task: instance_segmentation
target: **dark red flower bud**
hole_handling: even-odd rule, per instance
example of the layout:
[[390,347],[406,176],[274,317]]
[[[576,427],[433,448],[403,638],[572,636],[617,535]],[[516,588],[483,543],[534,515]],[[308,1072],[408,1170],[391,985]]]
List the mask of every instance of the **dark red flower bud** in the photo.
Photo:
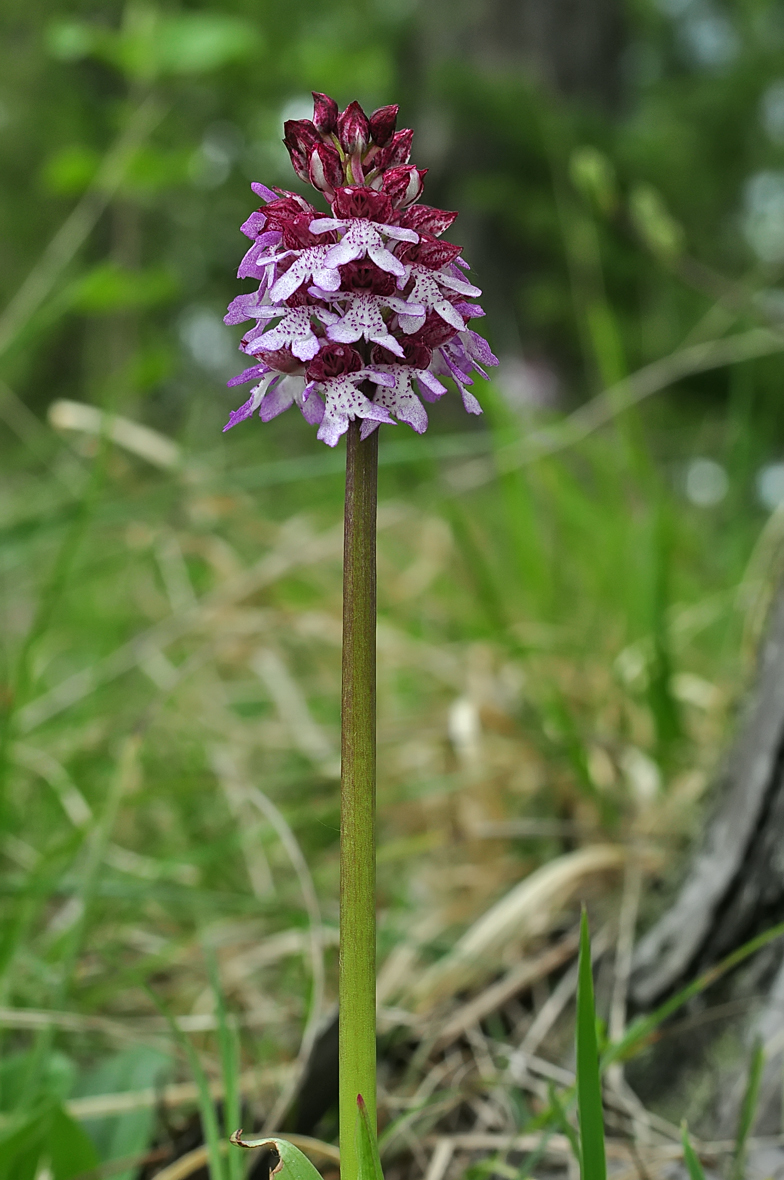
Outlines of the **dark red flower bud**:
[[405,363],[413,366],[418,369],[427,369],[430,364],[432,357],[432,349],[425,344],[418,340],[410,339],[401,341],[404,354]]
[[426,234],[420,234],[420,242],[411,244],[406,243],[396,251],[397,256],[403,261],[416,263],[434,270],[438,270],[454,261],[462,251],[462,247],[438,239]]
[[318,131],[323,135],[330,135],[337,132],[338,106],[336,101],[325,94],[312,92],[314,103],[313,123]]
[[284,136],[293,142],[299,144],[304,148],[320,140],[317,130],[313,122],[307,119],[299,120],[288,120],[284,122]]
[[319,381],[356,372],[362,369],[363,365],[362,359],[358,351],[349,345],[337,343],[330,343],[324,347],[308,365],[306,373],[309,380]]
[[306,289],[304,283],[301,287],[283,301],[286,306],[293,309],[307,305],[312,306],[318,304]]
[[255,351],[252,353],[272,369],[284,373],[302,372],[303,362],[294,356],[289,347],[276,350],[265,350]]
[[391,357],[389,351],[380,345],[375,345],[371,352],[371,365],[406,364],[418,369],[427,369],[432,359],[432,350],[426,345],[412,337],[398,335],[396,339],[403,349],[403,356]]
[[395,291],[395,281],[394,276],[380,268],[369,259],[367,258],[343,265],[339,269],[341,276],[341,290],[364,291],[379,295],[392,295]]
[[457,333],[457,329],[446,323],[436,312],[431,311],[427,313],[425,324],[409,338],[411,342],[424,344],[431,349],[435,349],[452,339]]
[[333,193],[336,188],[345,183],[345,175],[342,161],[336,149],[330,145],[323,143],[318,143],[312,148],[309,164],[309,180],[315,187],[329,196]]
[[313,123],[309,120],[287,120],[284,124],[284,137],[283,142],[289,152],[293,168],[298,176],[304,181],[309,182],[309,161],[311,150],[321,139]]
[[279,189],[275,190],[281,194],[279,198],[264,207],[264,211],[268,218],[274,217],[279,213],[284,216],[294,216],[306,212],[315,217],[318,213],[314,206],[299,194]]
[[284,248],[288,250],[297,250],[319,244],[325,244],[327,240],[335,240],[335,235],[321,235],[317,237],[310,230],[310,224],[313,218],[310,214],[301,214],[296,217],[281,221],[279,228],[281,229],[283,237],[282,239]]
[[402,363],[402,358],[395,355],[390,355],[390,351],[380,345],[377,344],[372,347],[370,354],[370,365],[373,366],[387,365],[391,363]]
[[341,187],[336,192],[332,204],[333,216],[340,218],[362,218],[381,223],[388,223],[392,215],[392,207],[389,197],[368,187],[358,185]]
[[458,214],[423,205],[416,205],[402,211],[396,220],[401,227],[412,229],[421,233],[426,233],[438,237],[450,227],[456,219]]
[[372,161],[374,168],[380,171],[384,171],[388,168],[405,164],[409,161],[413,137],[413,131],[409,129],[403,129],[395,134],[391,142],[381,149]]
[[370,133],[373,143],[380,147],[386,146],[394,134],[399,107],[396,103],[378,109],[370,116],[369,123]]
[[382,179],[382,190],[390,199],[394,209],[402,208],[415,202],[423,191],[424,180],[427,170],[421,170],[412,165],[404,165],[388,169],[384,173]]
[[317,210],[304,199],[295,194],[287,194],[282,198],[270,203],[264,210],[267,220],[267,227],[281,232],[283,236],[283,244],[286,249],[299,249],[305,246],[317,244],[325,239],[318,239],[310,233],[309,224],[318,214]]
[[338,116],[337,125],[337,132],[340,143],[346,153],[350,155],[364,153],[369,144],[370,136],[370,127],[369,120],[358,102],[354,101]]

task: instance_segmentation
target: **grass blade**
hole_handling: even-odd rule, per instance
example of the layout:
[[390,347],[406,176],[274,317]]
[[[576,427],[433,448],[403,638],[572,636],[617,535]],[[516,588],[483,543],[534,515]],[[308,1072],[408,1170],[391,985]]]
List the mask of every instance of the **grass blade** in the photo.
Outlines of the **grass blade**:
[[733,1164],[730,1174],[730,1180],[742,1180],[744,1172],[746,1146],[749,1135],[752,1129],[756,1113],[765,1058],[762,1043],[757,1041],[752,1051],[746,1089],[740,1113]]
[[700,1161],[692,1146],[688,1133],[686,1122],[681,1123],[681,1133],[684,1156],[684,1161],[691,1180],[705,1180],[705,1174]]
[[662,1023],[671,1015],[695,996],[701,993],[729,971],[758,951],[784,934],[784,922],[764,932],[738,948],[717,964],[711,967],[665,1002],[651,1014],[632,1023],[622,1038],[610,1046],[602,1061],[603,1071],[614,1061],[627,1059],[640,1049]]
[[562,1133],[566,1135],[578,1166],[582,1169],[581,1149],[578,1137],[573,1127],[568,1120],[565,1109],[555,1091],[554,1085],[550,1083],[548,1087],[549,1101],[555,1115],[555,1119]]
[[215,1107],[207,1079],[196,1052],[191,1042],[182,1032],[169,1012],[150,988],[145,988],[155,1006],[168,1023],[173,1039],[185,1054],[199,1094],[199,1108],[203,1132],[208,1153],[210,1180],[226,1180],[221,1149],[221,1139]]
[[[208,969],[215,1000],[218,1025],[218,1039],[224,1085],[223,1123],[226,1138],[240,1127],[241,1123],[240,1099],[238,1086],[239,1068],[239,1048],[237,1030],[229,1024],[216,961],[212,953],[207,954]],[[243,1164],[240,1153],[231,1150],[227,1156],[229,1180],[243,1180]]]
[[582,911],[578,973],[576,1044],[576,1065],[582,1180],[606,1180],[606,1168],[603,1112],[596,1027],[589,931],[586,912]]

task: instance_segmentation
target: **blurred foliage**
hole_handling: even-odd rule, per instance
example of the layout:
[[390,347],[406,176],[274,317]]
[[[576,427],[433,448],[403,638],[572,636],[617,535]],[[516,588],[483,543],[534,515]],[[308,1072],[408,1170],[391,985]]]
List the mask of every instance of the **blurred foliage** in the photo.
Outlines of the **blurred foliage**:
[[[222,1075],[203,943],[215,949],[228,1003],[242,1026],[242,1087],[255,1117],[275,1102],[314,1003],[307,906],[277,830],[246,788],[257,783],[280,810],[306,855],[322,907],[327,1006],[334,993],[342,454],[327,452],[294,415],[219,433],[237,397],[224,383],[238,369],[237,332],[221,323],[244,245],[238,227],[255,203],[250,180],[298,189],[280,140],[282,119],[307,116],[312,88],[372,107],[399,100],[402,124],[416,128],[414,161],[429,168],[427,200],[461,212],[455,231],[485,292],[488,335],[503,360],[480,421],[466,420],[453,396],[434,408],[426,438],[390,430],[382,440],[380,589],[381,949],[385,956],[421,928],[407,971],[414,977],[524,873],[593,839],[651,841],[663,863],[688,840],[781,565],[783,479],[779,339],[784,293],[784,10],[779,0],[627,0],[623,42],[594,71],[622,78],[617,103],[599,85],[559,94],[505,33],[506,2],[460,7],[442,0],[219,0],[200,6],[8,0],[0,12],[0,396],[3,739],[0,757],[4,894],[0,953],[4,1054],[0,1074],[0,1177],[66,1180],[106,1159],[137,1158],[156,1135],[167,1146],[188,1128],[156,1123],[152,1103],[126,1110],[117,1094],[146,1092],[186,1072],[144,986],[187,1019],[211,1081]],[[489,1089],[502,1127],[515,1132],[542,1113],[536,1091]],[[487,1080],[469,1070],[445,1101],[464,1113]],[[650,364],[660,376],[635,407],[622,380]],[[405,1078],[383,1117],[391,1120],[422,1079]],[[590,888],[600,918],[614,909],[613,885]],[[167,435],[168,449],[133,431],[139,423]],[[718,344],[729,347],[714,364],[693,359]],[[103,434],[93,407],[121,416]],[[410,1133],[435,1126],[425,1107]],[[563,928],[559,908],[544,934]]]
[[[216,374],[226,371],[230,336],[215,326],[194,372],[177,336],[184,316],[201,307],[216,314],[235,289],[230,276],[241,248],[236,228],[250,206],[249,179],[295,186],[280,138],[282,117],[306,114],[309,89],[333,91],[342,103],[355,96],[369,106],[398,99],[404,121],[418,130],[415,157],[430,168],[428,198],[462,211],[458,232],[486,288],[491,332],[502,353],[540,356],[556,369],[567,402],[676,347],[714,300],[720,274],[764,293],[768,313],[778,313],[776,285],[784,248],[780,209],[784,201],[784,81],[782,77],[783,16],[777,1],[740,0],[724,10],[706,0],[671,4],[640,0],[626,9],[626,42],[614,62],[597,61],[596,71],[620,70],[624,90],[618,108],[609,111],[589,94],[560,98],[528,69],[490,68],[470,52],[459,54],[437,18],[468,26],[478,18],[434,5],[425,21],[414,2],[287,5],[270,0],[260,7],[224,2],[221,9],[160,10],[144,3],[110,6],[48,4],[43,28],[23,7],[3,9],[7,61],[0,96],[3,123],[0,157],[5,182],[0,208],[0,285],[9,299],[71,201],[95,183],[99,161],[133,107],[153,92],[163,107],[158,125],[127,162],[117,196],[80,257],[84,264],[111,262],[144,275],[128,304],[155,306],[156,275],[168,272],[182,293],[178,305],[137,320],[137,344],[169,347],[176,356],[148,411],[163,425],[184,425],[193,410],[192,386],[208,352]],[[103,330],[77,314],[96,311],[99,292],[58,311],[56,328],[41,308],[45,343],[12,351],[5,368],[35,405],[44,407],[56,355],[59,392],[80,396],[87,378],[93,399],[139,393],[130,374],[119,375]],[[756,370],[759,397],[775,398],[775,371],[762,364]],[[118,312],[118,288],[107,283],[105,313]],[[766,316],[761,297],[743,310],[750,321]],[[726,379],[711,384],[726,397]]]

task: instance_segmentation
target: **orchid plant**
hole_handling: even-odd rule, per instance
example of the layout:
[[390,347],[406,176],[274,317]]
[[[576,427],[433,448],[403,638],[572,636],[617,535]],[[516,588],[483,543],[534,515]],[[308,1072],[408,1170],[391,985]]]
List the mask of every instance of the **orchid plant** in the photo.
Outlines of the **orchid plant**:
[[[434,403],[448,391],[441,379],[453,379],[468,413],[482,413],[472,389],[474,373],[497,362],[486,341],[467,324],[485,313],[474,301],[482,292],[468,280],[460,246],[441,240],[458,215],[420,203],[426,171],[409,163],[413,132],[396,129],[398,106],[385,106],[368,116],[356,101],[341,112],[333,98],[314,92],[314,119],[286,121],[284,140],[297,176],[320,192],[331,207],[327,217],[300,194],[253,183],[253,191],[265,202],[241,227],[252,243],[239,268],[238,277],[259,280],[258,290],[237,296],[229,306],[226,324],[255,320],[239,347],[254,363],[227,384],[253,384],[248,400],[230,415],[225,431],[256,413],[267,422],[295,404],[321,440],[333,448],[347,432],[344,567],[342,710],[339,1004],[339,1105],[342,1180],[370,1180],[368,1169],[378,1172],[376,1147],[375,902],[376,527],[378,427],[403,422],[422,434],[429,424],[423,401]],[[251,1146],[238,1132],[233,1142]]]

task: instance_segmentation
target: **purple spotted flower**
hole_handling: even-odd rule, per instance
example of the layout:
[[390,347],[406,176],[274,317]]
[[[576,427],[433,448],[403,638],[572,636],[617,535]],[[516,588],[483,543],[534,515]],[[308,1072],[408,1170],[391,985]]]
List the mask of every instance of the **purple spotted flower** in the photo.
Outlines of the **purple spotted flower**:
[[254,184],[252,189],[265,203],[240,227],[252,243],[239,268],[238,277],[257,280],[259,289],[235,297],[224,320],[229,325],[255,320],[239,347],[254,363],[228,385],[253,383],[248,401],[231,414],[225,430],[256,413],[266,422],[295,404],[327,445],[335,446],[353,419],[362,419],[361,436],[397,419],[422,434],[429,424],[423,401],[432,403],[448,391],[440,378],[453,380],[469,413],[482,413],[473,391],[473,374],[497,362],[486,341],[468,326],[468,320],[485,314],[474,301],[482,292],[467,280],[460,247],[440,239],[458,215],[419,203],[426,172],[409,163],[412,131],[395,131],[397,106],[385,106],[368,117],[356,101],[340,112],[333,98],[314,93],[314,120],[288,120],[284,140],[299,179],[311,184],[331,205],[327,216],[299,194]]

